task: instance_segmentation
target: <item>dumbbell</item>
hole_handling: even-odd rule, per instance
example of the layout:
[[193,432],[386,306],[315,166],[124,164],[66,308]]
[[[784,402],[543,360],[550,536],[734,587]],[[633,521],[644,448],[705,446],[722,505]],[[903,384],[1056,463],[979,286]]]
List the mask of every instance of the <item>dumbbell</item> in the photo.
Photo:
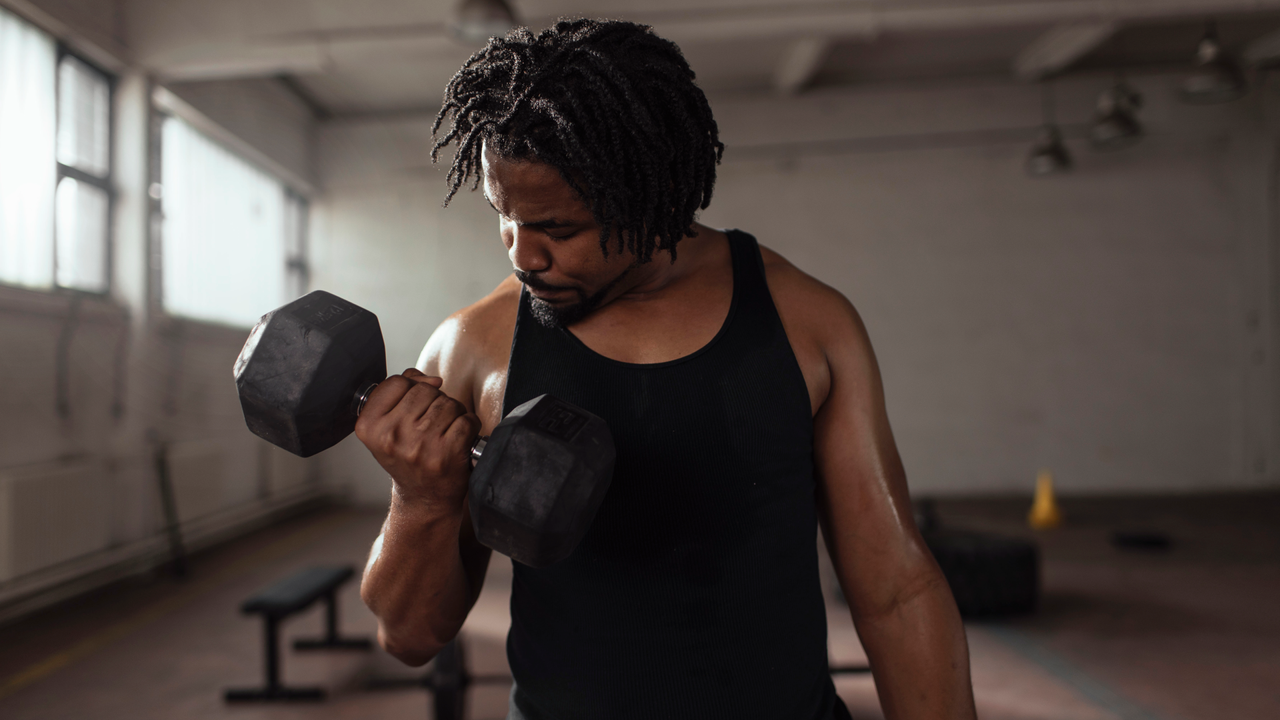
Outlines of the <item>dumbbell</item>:
[[[614,443],[606,423],[596,415],[549,395],[541,395],[513,409],[487,437],[478,438],[471,452],[475,465],[469,478],[469,505],[476,535],[481,543],[526,565],[543,568],[569,555],[587,530],[610,484],[615,457]],[[245,422],[254,434],[302,458],[329,448],[353,432],[360,411],[372,388],[386,377],[385,347],[376,315],[325,291],[315,291],[264,316],[251,332],[233,368]]]

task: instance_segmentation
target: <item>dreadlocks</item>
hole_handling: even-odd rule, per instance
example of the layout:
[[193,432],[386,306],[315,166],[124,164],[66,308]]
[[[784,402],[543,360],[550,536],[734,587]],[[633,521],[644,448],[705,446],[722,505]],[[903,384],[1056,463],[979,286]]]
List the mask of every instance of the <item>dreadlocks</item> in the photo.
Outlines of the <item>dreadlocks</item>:
[[[619,253],[626,247],[643,263],[657,250],[667,250],[674,260],[677,242],[692,234],[695,213],[709,204],[723,147],[705,95],[694,83],[695,76],[676,44],[654,35],[649,27],[623,21],[562,20],[536,36],[520,27],[475,53],[449,82],[433,130],[432,160],[450,143],[458,145],[447,178],[446,205],[469,179],[473,191],[482,180],[481,160],[485,145],[505,158],[535,161],[553,166],[587,204],[601,229],[600,244],[607,257],[614,232]],[[452,116],[452,128],[441,138],[437,134],[447,116]]]

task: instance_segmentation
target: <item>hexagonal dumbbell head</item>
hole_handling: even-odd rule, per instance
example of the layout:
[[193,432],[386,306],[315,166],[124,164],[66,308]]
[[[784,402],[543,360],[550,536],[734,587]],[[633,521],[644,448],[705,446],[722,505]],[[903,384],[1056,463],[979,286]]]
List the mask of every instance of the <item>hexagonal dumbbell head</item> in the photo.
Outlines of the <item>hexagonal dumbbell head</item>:
[[331,294],[317,290],[264,316],[252,331],[235,364],[234,374],[246,422],[251,431],[275,445],[306,458],[337,443],[353,431],[357,417],[353,403],[359,390],[386,378],[385,349],[376,315]]
[[528,566],[544,567],[568,556],[588,529],[611,482],[615,457],[614,441],[605,421],[591,413],[545,394],[515,408],[493,431],[469,480],[470,511],[478,541]]

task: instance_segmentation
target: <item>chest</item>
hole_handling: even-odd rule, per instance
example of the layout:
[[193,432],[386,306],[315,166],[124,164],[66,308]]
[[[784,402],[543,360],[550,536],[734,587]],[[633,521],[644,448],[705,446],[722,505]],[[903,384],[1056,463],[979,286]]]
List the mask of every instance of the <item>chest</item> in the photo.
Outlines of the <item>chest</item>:
[[586,347],[603,357],[624,363],[639,365],[652,365],[674,361],[691,355],[711,344],[724,325],[732,305],[732,282],[719,282],[650,300],[625,300],[613,303],[571,327],[569,331]]

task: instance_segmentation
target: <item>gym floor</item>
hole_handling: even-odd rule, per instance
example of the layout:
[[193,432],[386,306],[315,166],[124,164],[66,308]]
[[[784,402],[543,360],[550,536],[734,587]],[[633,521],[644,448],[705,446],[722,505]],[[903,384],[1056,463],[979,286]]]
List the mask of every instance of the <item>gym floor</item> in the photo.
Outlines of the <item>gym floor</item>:
[[[1061,529],[1034,534],[1025,527],[1026,500],[951,500],[937,502],[942,524],[1038,538],[1043,552],[1043,600],[1036,614],[1016,620],[968,624],[975,692],[980,716],[988,720],[1198,719],[1273,720],[1280,717],[1280,499],[1278,493],[1170,498],[1065,499],[1061,503],[1068,523]],[[224,705],[222,688],[261,684],[261,621],[235,612],[243,597],[306,564],[362,563],[382,519],[378,512],[331,508],[291,519],[194,557],[186,581],[141,576],[0,628],[0,716],[9,720],[45,718],[143,719],[262,718],[428,718],[431,713],[426,690],[364,690],[370,678],[411,677],[421,671],[405,668],[381,652],[282,652],[283,680],[290,685],[323,685],[330,693],[324,703]],[[505,673],[504,639],[508,621],[509,563],[495,555],[484,592],[464,629],[469,669],[474,674]],[[829,592],[830,649],[834,663],[855,664],[865,660],[846,611]],[[838,676],[837,687],[856,718],[881,718],[869,675]],[[375,625],[352,582],[340,595],[341,625],[346,635],[372,635]],[[508,685],[473,686],[468,717],[478,720],[505,718]],[[1167,550],[1121,550],[1110,543],[1116,530],[1167,532],[1173,543]],[[285,639],[320,634],[323,612],[317,607],[284,624]]]

